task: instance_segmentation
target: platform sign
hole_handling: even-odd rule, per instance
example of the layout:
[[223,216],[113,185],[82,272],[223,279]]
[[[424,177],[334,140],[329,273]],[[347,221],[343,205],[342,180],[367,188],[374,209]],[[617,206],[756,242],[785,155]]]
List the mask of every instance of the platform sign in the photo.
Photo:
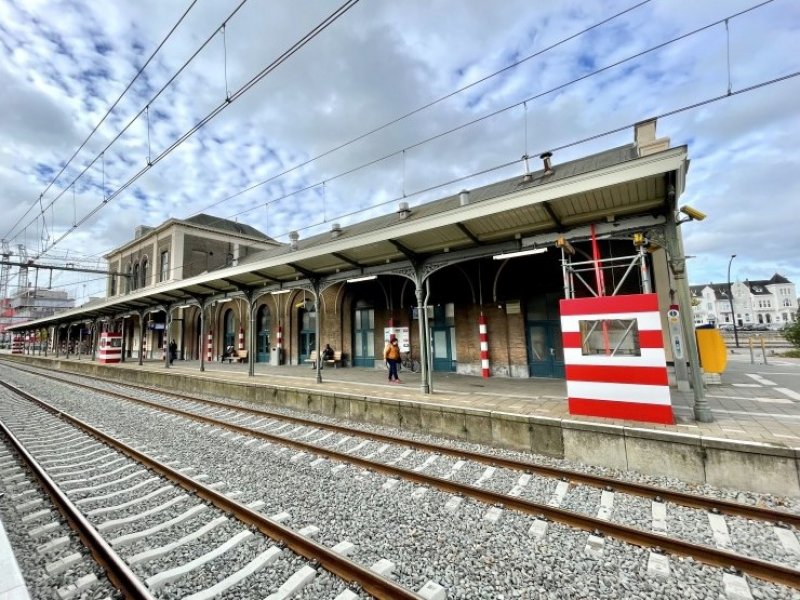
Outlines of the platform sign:
[[391,333],[397,337],[399,347],[401,352],[410,352],[410,346],[409,327],[389,327],[384,329],[384,342],[388,344]]
[[682,336],[680,318],[680,314],[678,305],[671,305],[667,313],[668,326],[672,349],[673,359],[683,359],[684,357]]

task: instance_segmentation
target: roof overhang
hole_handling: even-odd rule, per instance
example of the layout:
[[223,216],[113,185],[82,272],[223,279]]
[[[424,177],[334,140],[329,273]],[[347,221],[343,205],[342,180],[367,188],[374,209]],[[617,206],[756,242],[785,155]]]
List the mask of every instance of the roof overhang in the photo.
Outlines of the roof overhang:
[[[184,280],[164,283],[88,306],[79,307],[50,317],[8,327],[20,330],[91,318],[99,318],[134,311],[146,311],[156,307],[206,301],[247,291],[264,292],[301,286],[314,279],[322,283],[342,280],[357,274],[386,272],[411,265],[411,257],[423,260],[452,259],[456,255],[478,258],[530,244],[531,240],[552,239],[565,232],[583,230],[588,224],[628,219],[639,216],[663,217],[673,210],[677,197],[683,190],[688,162],[686,146],[681,146],[575,175],[558,178],[537,177],[534,185],[521,184],[513,191],[460,206],[459,201],[424,205],[413,218],[379,222],[372,228],[362,226],[353,234],[335,238],[322,234],[306,241],[305,245],[295,250],[286,245],[266,252],[264,257],[235,266],[206,273]],[[675,194],[670,198],[669,182],[673,182]]]

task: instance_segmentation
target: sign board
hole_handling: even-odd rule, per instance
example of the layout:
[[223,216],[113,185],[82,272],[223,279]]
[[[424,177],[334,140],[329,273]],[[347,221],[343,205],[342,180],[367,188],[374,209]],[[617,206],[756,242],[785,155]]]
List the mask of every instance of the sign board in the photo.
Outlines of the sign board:
[[384,344],[388,343],[391,334],[394,334],[397,338],[399,347],[401,352],[410,352],[410,346],[409,327],[393,327],[384,329]]
[[667,313],[668,326],[673,356],[673,359],[683,359],[684,357],[680,318],[679,308],[678,305],[671,305]]

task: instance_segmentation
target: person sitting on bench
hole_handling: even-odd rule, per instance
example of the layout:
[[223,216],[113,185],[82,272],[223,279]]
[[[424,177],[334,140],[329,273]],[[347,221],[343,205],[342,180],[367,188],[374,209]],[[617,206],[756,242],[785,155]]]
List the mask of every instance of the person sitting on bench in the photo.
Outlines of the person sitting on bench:
[[327,343],[325,347],[322,351],[322,361],[328,361],[333,360],[335,354],[333,348]]
[[223,362],[226,360],[230,361],[235,355],[235,347],[231,344],[226,347],[223,353],[221,360]]

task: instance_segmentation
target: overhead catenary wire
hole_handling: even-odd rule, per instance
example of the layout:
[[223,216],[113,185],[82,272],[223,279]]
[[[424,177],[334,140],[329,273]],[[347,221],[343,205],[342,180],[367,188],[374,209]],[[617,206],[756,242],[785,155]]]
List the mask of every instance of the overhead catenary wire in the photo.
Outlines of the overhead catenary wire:
[[[760,4],[685,34],[628,58],[603,68],[553,89],[561,89],[565,86],[623,63],[659,48],[724,22],[731,18],[735,17],[770,3],[772,0]],[[551,150],[561,150],[627,129],[633,124],[627,124],[620,127],[600,133],[553,148],[547,148]],[[718,96],[664,113],[656,118],[663,118],[722,99],[726,96]],[[795,77],[799,73],[794,73],[774,79],[765,81],[730,94],[737,95],[747,92],[788,79]],[[497,111],[491,115],[486,115],[469,123],[414,144],[406,149],[418,146],[431,139],[435,139],[471,124],[485,119],[500,111]],[[326,177],[326,181],[328,181],[381,161],[397,152],[370,161],[353,169],[348,170],[333,177]],[[435,189],[475,176],[475,173],[467,176],[453,180],[415,192],[412,195]],[[289,196],[319,186],[322,182],[318,182],[312,185],[294,191],[287,195],[275,199],[269,202],[276,202]],[[378,207],[396,201],[391,200],[384,203],[367,207],[341,216],[348,216],[372,210]],[[482,171],[484,173],[506,167],[516,161]],[[256,207],[236,214],[240,215],[260,207],[264,204],[260,202]],[[303,230],[318,226],[312,224],[299,229]],[[538,94],[536,98],[550,92],[546,91]],[[509,106],[502,110],[509,110]],[[511,106],[519,106],[519,103]],[[527,98],[524,102],[531,100]]]
[[[501,69],[476,80],[428,103],[418,107],[375,128],[328,150],[289,169],[264,182],[260,182],[233,195],[217,202],[202,210],[207,210],[220,203],[233,198],[270,181],[276,177],[282,176],[344,148],[425,110],[514,68],[536,57],[548,52],[604,25],[651,2],[653,0],[644,0],[557,41]],[[148,101],[148,105],[157,99],[160,95],[197,55],[216,36],[216,30],[198,49],[163,87],[152,97]],[[221,27],[224,47],[226,99],[230,99],[230,94],[227,88],[227,48],[225,34],[225,29],[228,21],[232,19],[247,0],[243,0],[224,20]],[[142,113],[143,108],[119,133],[106,147],[101,154],[108,150],[119,137],[129,129]],[[78,176],[76,181],[95,163],[96,157]],[[26,212],[6,237],[11,234]],[[51,202],[50,207],[59,198],[57,197]]]
[[[78,175],[51,200],[49,202],[46,208],[53,206],[63,195],[70,186],[78,182],[83,175],[114,145],[126,131],[135,124],[153,102],[159,98],[163,93],[200,53],[216,36],[219,28],[216,28],[196,50],[181,66],[170,78],[145,104],[129,121],[83,169],[78,174]],[[242,0],[226,18],[226,21],[231,19],[244,5],[249,0]],[[22,219],[20,219],[4,238],[5,239],[10,237],[14,230]],[[29,222],[25,227],[27,228],[30,224]]]
[[[140,76],[190,12],[197,2],[197,0],[193,0],[177,21],[171,28],[147,59],[138,70],[135,75],[102,117],[97,123],[89,134],[74,152],[40,194],[39,201],[46,194],[90,140]],[[28,209],[9,230],[9,233],[4,237],[9,237],[16,227],[30,212],[36,206],[35,200]]]
[[[237,90],[227,99],[215,108],[148,163],[102,202],[81,218],[77,225],[82,225],[108,203],[137,181],[141,176],[166,157],[175,149],[224,110],[308,43],[357,4],[361,0],[348,0],[308,32],[277,58]],[[72,232],[67,231],[45,249],[45,252],[57,244]],[[243,5],[245,0],[239,6]]]
[[[335,179],[373,165],[402,153],[404,158],[406,152],[506,112],[522,106],[527,107],[527,103],[559,91],[636,59],[719,25],[729,20],[766,6],[775,0],[767,0],[758,4],[675,37],[610,64],[528,97],[524,99],[423,139],[415,143],[363,163],[329,179]],[[400,117],[382,126],[355,138],[317,156],[295,165],[206,206],[194,214],[199,214],[280,178],[367,136],[404,118]],[[447,98],[458,92],[454,92],[442,98]],[[407,115],[416,114],[416,110]],[[403,165],[405,169],[405,159]]]

